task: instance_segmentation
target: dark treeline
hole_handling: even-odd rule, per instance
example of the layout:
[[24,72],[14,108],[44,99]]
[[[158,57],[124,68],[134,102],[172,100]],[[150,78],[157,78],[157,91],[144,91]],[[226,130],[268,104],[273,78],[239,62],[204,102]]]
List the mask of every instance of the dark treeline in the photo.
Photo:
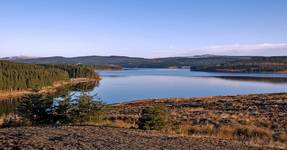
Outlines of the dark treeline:
[[122,70],[123,68],[124,67],[114,65],[102,66],[94,65],[90,65],[88,66],[96,70]]
[[58,69],[54,68],[50,68],[48,69],[43,66],[29,64],[21,64],[13,63],[5,61],[0,61],[0,90],[18,90],[30,88],[37,88],[49,85],[51,85],[54,81],[65,80],[69,79],[68,73],[63,70]]
[[225,63],[223,63],[215,65],[207,65],[197,66],[191,67],[192,70],[207,71],[214,71],[233,72],[283,72],[287,71],[287,57],[254,57],[254,58],[243,60]]
[[98,77],[94,70],[87,67],[74,65],[46,65],[24,64],[19,64],[6,61],[0,61],[0,90],[6,91],[9,90],[35,89],[46,86],[51,85],[56,81],[64,81],[70,78],[87,77],[89,78],[94,77]]
[[98,76],[95,72],[93,68],[86,65],[68,65],[64,64],[62,65],[58,64],[60,65],[42,65],[49,69],[52,68],[54,68],[66,71],[68,74],[70,78],[97,78]]

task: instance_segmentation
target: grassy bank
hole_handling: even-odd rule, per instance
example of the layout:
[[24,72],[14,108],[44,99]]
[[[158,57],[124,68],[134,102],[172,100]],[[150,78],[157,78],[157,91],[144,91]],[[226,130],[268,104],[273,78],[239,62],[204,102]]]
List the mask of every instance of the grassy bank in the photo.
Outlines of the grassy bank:
[[237,141],[241,141],[249,145],[258,146],[264,146],[280,148],[287,148],[287,94],[285,93],[277,94],[255,94],[251,95],[229,96],[202,97],[200,98],[182,98],[160,99],[152,99],[136,101],[125,103],[114,104],[112,110],[109,115],[111,120],[117,125],[130,128],[138,128],[137,120],[141,117],[141,112],[143,108],[155,106],[160,104],[166,106],[170,111],[170,120],[166,127],[161,131],[165,133],[189,136],[212,137],[219,139],[227,139]]

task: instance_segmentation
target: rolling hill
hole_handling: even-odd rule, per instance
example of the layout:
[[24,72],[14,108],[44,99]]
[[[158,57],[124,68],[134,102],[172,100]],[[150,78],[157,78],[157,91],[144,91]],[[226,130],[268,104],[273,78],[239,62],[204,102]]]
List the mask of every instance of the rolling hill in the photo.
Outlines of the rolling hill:
[[206,57],[207,56],[202,57],[198,56],[194,57],[177,57],[155,58],[152,59],[135,57],[117,56],[93,56],[71,57],[45,57],[22,59],[24,58],[18,59],[11,59],[11,60],[19,63],[38,64],[82,64],[102,66],[106,66],[113,65],[120,66],[128,68],[164,68],[173,67],[192,66],[215,65],[235,61],[246,59],[250,59],[250,57],[225,56],[212,56]]

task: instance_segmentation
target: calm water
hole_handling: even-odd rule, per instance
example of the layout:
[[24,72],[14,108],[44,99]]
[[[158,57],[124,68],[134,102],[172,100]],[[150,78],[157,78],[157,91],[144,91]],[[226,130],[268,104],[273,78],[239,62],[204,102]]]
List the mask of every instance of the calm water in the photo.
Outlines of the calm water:
[[[64,88],[53,95],[56,97],[68,95],[75,95],[79,94],[79,91],[89,91],[91,95],[95,95],[106,103],[112,103],[135,100],[139,99],[156,98],[187,97],[207,96],[228,95],[259,93],[287,92],[287,75],[283,74],[254,74],[232,73],[217,73],[193,72],[183,69],[128,69],[130,70],[108,71],[101,71],[98,73],[102,76],[102,80],[98,83],[79,84],[78,86]],[[0,119],[3,114],[8,114],[15,111],[18,100],[11,99],[9,100],[0,100]]]
[[90,94],[97,94],[98,97],[108,103],[136,100],[138,99],[157,98],[184,97],[210,96],[225,95],[234,95],[243,94],[260,93],[287,92],[287,75],[283,74],[258,74],[236,73],[216,73],[198,72],[182,69],[128,69],[130,70],[108,71],[100,71],[99,74],[103,77],[98,87],[93,90]]

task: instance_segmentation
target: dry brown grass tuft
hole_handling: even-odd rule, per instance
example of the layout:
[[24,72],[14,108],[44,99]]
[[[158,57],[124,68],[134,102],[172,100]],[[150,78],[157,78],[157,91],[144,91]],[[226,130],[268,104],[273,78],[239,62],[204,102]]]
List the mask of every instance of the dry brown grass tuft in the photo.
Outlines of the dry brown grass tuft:
[[287,143],[287,133],[286,133],[282,131],[282,132],[275,133],[273,134],[273,138],[275,142]]
[[195,126],[191,126],[188,131],[188,134],[191,135],[214,135],[216,131],[216,130],[213,125],[197,125]]
[[234,138],[239,140],[248,141],[256,141],[258,143],[263,143],[263,144],[268,142],[269,143],[272,139],[272,131],[270,129],[266,128],[260,128],[252,126],[240,126],[236,128],[235,129],[233,133]]
[[135,128],[135,124],[133,124],[119,120],[114,120],[116,121],[111,121],[107,123],[108,126],[112,126],[124,128]]

